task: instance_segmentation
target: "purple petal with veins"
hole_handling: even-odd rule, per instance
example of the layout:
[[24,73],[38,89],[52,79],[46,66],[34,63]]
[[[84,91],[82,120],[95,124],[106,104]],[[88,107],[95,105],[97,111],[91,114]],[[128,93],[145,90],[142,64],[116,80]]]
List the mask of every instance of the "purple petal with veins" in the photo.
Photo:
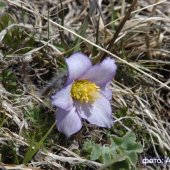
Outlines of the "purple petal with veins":
[[67,85],[73,81],[77,79],[81,76],[88,70],[92,67],[92,64],[90,60],[87,56],[82,53],[78,52],[79,53],[75,53],[68,58],[67,57],[66,61],[68,68],[68,78],[66,84]]
[[77,115],[76,108],[74,107],[69,111],[67,111],[62,109],[58,109],[57,113],[56,111],[57,126],[58,130],[63,133],[68,137],[69,137],[73,134],[77,132],[81,129],[82,126],[81,119],[78,114]]
[[115,75],[117,67],[114,60],[110,58],[107,58],[104,60],[99,64],[97,64],[91,67],[81,78],[81,79],[85,79],[95,83],[99,86],[102,87],[100,86],[105,86],[106,84],[112,80]]

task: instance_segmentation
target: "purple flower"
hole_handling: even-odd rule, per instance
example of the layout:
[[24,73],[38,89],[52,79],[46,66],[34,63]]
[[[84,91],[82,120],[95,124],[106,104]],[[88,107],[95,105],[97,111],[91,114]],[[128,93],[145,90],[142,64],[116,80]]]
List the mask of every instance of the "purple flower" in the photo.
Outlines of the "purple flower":
[[116,72],[117,67],[114,60],[110,58],[107,58],[100,63],[93,66],[89,58],[85,55],[81,53],[75,53],[65,60],[68,66],[68,76],[67,81],[65,87],[58,92],[52,96],[52,104],[58,107],[58,109],[56,113],[57,125],[58,130],[63,133],[68,137],[80,130],[82,126],[82,119],[86,119],[90,123],[101,127],[105,127],[110,128],[113,124],[112,112],[111,107],[110,100],[112,96],[112,92],[109,87],[110,83]]

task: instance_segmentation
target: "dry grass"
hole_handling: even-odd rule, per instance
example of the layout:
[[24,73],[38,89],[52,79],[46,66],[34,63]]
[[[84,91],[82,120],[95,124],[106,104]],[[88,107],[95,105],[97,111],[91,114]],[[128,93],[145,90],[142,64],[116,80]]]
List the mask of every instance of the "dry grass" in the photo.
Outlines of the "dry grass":
[[[77,0],[73,1],[67,0],[63,0],[62,3],[58,0],[54,1],[48,0],[42,1],[30,0],[19,1],[5,0],[5,7],[0,14],[2,17],[6,12],[15,22],[10,24],[0,31],[0,74],[4,76],[0,86],[0,128],[0,149],[4,145],[8,145],[10,140],[16,148],[16,155],[19,155],[19,160],[12,161],[10,157],[2,164],[6,169],[10,169],[7,164],[13,164],[18,168],[20,162],[23,158],[27,147],[30,146],[29,137],[29,132],[34,131],[42,122],[33,115],[28,115],[34,112],[36,108],[40,109],[40,113],[45,113],[45,121],[50,120],[47,127],[40,127],[43,130],[37,132],[38,136],[35,137],[35,143],[41,139],[48,128],[54,122],[52,114],[55,112],[50,103],[50,97],[52,93],[63,85],[66,76],[66,72],[63,58],[70,55],[75,50],[80,50],[90,56],[94,63],[102,59],[108,55],[116,59],[118,67],[118,72],[112,84],[113,98],[112,103],[115,120],[115,125],[110,133],[116,134],[121,136],[124,131],[134,131],[137,137],[141,142],[144,147],[144,151],[139,158],[139,167],[142,167],[141,161],[145,156],[158,157],[166,157],[170,156],[170,86],[170,56],[169,58],[170,50],[170,2],[165,0],[139,0],[132,5],[124,1],[95,1],[91,2],[86,0],[82,1]],[[70,139],[66,140],[61,134],[54,130],[41,149],[37,152],[33,159],[28,163],[28,167],[32,167],[36,169],[74,169],[74,166],[80,163],[94,169],[102,166],[100,162],[91,161],[86,158],[83,158],[82,145],[86,139],[92,138],[99,143],[107,143],[105,136],[108,132],[102,129],[92,127],[85,123],[83,129],[77,134]],[[17,34],[22,34],[26,37],[16,46],[15,41],[11,44],[5,40],[9,32],[18,28],[22,31]],[[86,17],[88,24],[81,26]],[[19,169],[31,169],[24,166]],[[72,151],[79,151],[80,155]],[[129,8],[132,8],[128,14]]]

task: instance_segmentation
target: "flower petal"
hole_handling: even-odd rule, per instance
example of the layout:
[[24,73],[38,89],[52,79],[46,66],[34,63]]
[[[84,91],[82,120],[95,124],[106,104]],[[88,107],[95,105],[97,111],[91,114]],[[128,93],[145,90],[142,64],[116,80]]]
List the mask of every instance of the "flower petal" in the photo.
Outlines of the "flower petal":
[[88,121],[92,124],[94,124],[101,127],[106,127],[110,128],[113,125],[114,121],[112,117],[111,105],[110,104],[109,100],[105,99],[107,98],[101,94],[100,93],[100,98],[99,98],[92,104],[82,104],[77,102],[75,103],[76,105],[77,111],[78,111],[80,116]]
[[81,119],[77,113],[76,112],[76,108],[74,107],[69,111],[67,111],[62,109],[58,109],[57,113],[56,111],[57,126],[58,130],[63,133],[68,137],[69,137],[73,134],[77,132],[81,129],[82,126]]
[[68,78],[66,83],[67,85],[73,81],[73,80],[77,79],[88,70],[92,67],[92,64],[89,58],[85,55],[82,53],[79,52],[75,53],[68,58],[67,57],[66,62],[68,66]]
[[97,64],[92,67],[81,77],[81,79],[85,79],[95,83],[99,86],[102,87],[100,86],[104,86],[110,81],[111,81],[114,76],[116,72],[117,67],[115,63],[115,60],[110,58],[107,58],[104,60],[99,64]]
[[110,88],[110,83],[112,82],[108,82],[106,85],[101,87],[101,93],[109,100],[113,99],[112,98],[112,90]]
[[72,84],[69,85],[62,89],[54,95],[51,97],[52,101],[52,105],[57,106],[55,107],[59,107],[66,110],[70,110],[73,106],[73,101],[71,95],[71,91],[70,93],[72,85]]

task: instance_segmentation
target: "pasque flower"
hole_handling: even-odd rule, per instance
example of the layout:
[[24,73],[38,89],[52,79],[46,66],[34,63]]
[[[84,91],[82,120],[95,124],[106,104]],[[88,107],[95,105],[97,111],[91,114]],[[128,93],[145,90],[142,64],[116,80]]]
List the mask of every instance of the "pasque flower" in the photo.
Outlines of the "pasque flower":
[[86,120],[90,123],[96,125],[100,127],[105,127],[110,128],[113,124],[114,121],[112,117],[112,112],[111,107],[110,100],[112,96],[112,92],[110,88],[110,83],[114,76],[116,72],[117,67],[114,60],[109,57],[105,59],[99,64],[93,65],[88,57],[82,53],[78,52],[71,55],[66,61],[68,68],[68,77],[65,85],[62,89],[52,96],[52,104],[58,108],[56,113],[55,113],[57,121],[57,127],[59,131],[63,133],[68,137],[77,132],[81,129],[82,125],[82,119]]

